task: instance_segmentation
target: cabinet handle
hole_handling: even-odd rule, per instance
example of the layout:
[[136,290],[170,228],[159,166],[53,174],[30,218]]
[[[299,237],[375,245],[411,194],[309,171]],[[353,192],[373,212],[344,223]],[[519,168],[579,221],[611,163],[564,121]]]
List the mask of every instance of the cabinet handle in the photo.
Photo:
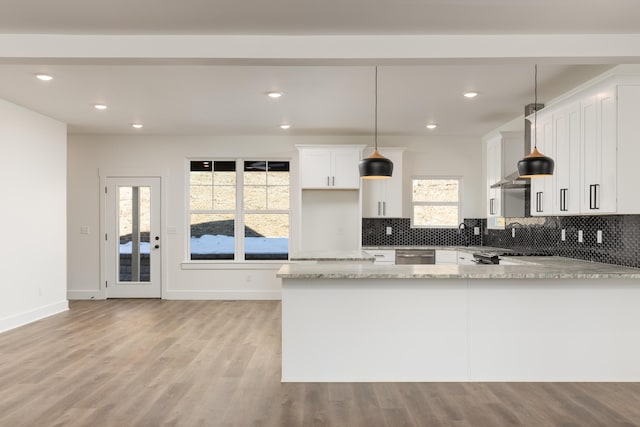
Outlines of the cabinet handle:
[[568,211],[567,202],[568,187],[563,189],[560,189],[560,211]]
[[490,204],[489,212],[492,216],[493,215],[495,214],[494,205],[494,198],[492,198],[489,200]]
[[327,186],[330,186],[330,178],[331,177],[327,176]]
[[536,192],[536,212],[543,212],[543,201],[542,196],[543,198],[543,192]]
[[332,179],[332,186],[335,186],[335,176],[333,176]]
[[381,216],[381,203],[382,202],[378,201],[378,216]]
[[599,209],[599,184],[592,184],[594,185],[590,185],[590,199],[589,208],[595,210]]
[[383,207],[382,214],[384,216],[386,216],[386,203],[384,200],[382,203],[382,209]]

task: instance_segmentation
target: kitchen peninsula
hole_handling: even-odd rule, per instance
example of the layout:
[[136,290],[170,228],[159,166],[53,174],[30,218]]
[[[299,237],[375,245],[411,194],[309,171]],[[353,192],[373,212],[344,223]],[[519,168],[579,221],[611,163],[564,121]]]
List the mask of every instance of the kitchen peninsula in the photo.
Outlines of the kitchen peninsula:
[[305,264],[285,264],[277,274],[282,280],[282,380],[286,382],[431,381],[640,381],[640,342],[637,338],[640,322],[640,269],[554,257],[507,258],[518,265],[443,265]]

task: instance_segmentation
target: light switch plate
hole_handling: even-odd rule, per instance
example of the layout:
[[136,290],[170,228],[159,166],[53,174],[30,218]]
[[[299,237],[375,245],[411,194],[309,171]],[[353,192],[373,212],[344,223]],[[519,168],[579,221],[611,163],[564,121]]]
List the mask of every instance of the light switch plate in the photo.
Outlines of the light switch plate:
[[562,241],[566,241],[566,229],[561,229],[561,239]]
[[80,234],[82,234],[86,235],[90,234],[90,227],[88,226],[81,226],[80,229]]
[[598,244],[602,244],[603,242],[603,235],[602,230],[597,230],[597,242]]
[[480,227],[474,227],[474,235],[480,235]]
[[579,243],[583,243],[583,230],[578,230],[578,241]]
[[386,229],[386,233],[387,235],[391,235],[392,233],[392,228],[391,226],[387,226]]
[[515,228],[512,228],[512,232],[511,235],[512,233],[512,238],[515,238],[515,234],[516,234]]

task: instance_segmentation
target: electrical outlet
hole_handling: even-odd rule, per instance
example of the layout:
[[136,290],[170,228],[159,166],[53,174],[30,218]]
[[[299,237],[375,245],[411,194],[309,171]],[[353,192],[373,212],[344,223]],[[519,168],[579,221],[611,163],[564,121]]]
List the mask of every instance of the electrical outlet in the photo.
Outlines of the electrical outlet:
[[516,234],[515,228],[510,229],[512,230],[512,234],[511,232],[512,238],[515,238],[515,234]]
[[597,230],[597,242],[598,244],[602,244],[603,242],[603,235],[602,230]]
[[391,235],[392,233],[392,228],[391,226],[387,226],[386,229],[386,233],[387,235]]
[[578,243],[583,243],[583,230],[578,230]]
[[561,239],[562,241],[566,241],[566,231],[565,229],[561,229]]
[[480,227],[474,227],[474,235],[480,235]]

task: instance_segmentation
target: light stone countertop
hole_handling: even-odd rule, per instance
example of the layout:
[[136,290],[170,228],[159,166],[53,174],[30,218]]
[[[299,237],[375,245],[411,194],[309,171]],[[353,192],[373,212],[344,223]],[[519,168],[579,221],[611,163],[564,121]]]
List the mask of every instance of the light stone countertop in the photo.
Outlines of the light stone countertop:
[[338,262],[343,261],[360,261],[371,262],[375,261],[375,257],[362,250],[339,250],[335,251],[301,251],[290,255],[290,261],[334,261]]
[[531,257],[500,257],[506,260],[515,262],[519,265],[398,265],[337,263],[329,264],[286,264],[277,272],[277,277],[285,279],[604,279],[640,279],[640,269],[559,257]]

